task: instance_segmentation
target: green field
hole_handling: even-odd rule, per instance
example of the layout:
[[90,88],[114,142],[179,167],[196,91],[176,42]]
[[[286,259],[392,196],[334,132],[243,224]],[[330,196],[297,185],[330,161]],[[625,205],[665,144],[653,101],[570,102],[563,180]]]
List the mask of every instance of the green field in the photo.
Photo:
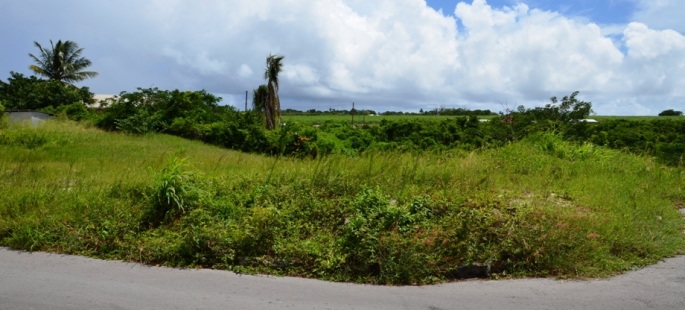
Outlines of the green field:
[[[383,120],[397,121],[400,120],[434,120],[438,121],[446,119],[452,119],[465,116],[424,115],[390,115],[362,116],[356,115],[354,118],[354,124],[376,124]],[[349,115],[284,115],[282,118],[285,123],[289,121],[295,121],[307,124],[321,124],[326,121],[339,121],[352,122],[352,117]],[[684,119],[684,117],[670,117],[648,116],[590,116],[589,119],[594,119],[598,121],[614,119],[621,119],[633,121],[647,121],[661,119]],[[496,116],[478,116],[479,119],[490,119]]]
[[139,136],[108,133],[68,122],[50,121],[39,128],[11,127],[0,131],[0,245],[31,251],[48,251],[171,266],[201,267],[356,282],[387,284],[425,284],[461,278],[460,266],[491,266],[492,277],[529,276],[582,277],[607,276],[656,262],[685,250],[684,223],[676,207],[684,202],[682,168],[661,166],[650,159],[598,147],[569,144],[550,134],[540,134],[501,148],[472,152],[409,153],[373,152],[358,156],[333,155],[316,159],[277,158],[231,151],[159,133]]
[[[379,123],[383,120],[397,121],[400,120],[440,120],[457,118],[458,116],[423,115],[388,115],[364,116],[354,115],[354,124],[375,124]],[[284,122],[293,121],[309,124],[320,124],[326,121],[339,121],[352,122],[352,115],[284,115],[282,118]],[[495,116],[479,116],[478,119],[488,119]]]

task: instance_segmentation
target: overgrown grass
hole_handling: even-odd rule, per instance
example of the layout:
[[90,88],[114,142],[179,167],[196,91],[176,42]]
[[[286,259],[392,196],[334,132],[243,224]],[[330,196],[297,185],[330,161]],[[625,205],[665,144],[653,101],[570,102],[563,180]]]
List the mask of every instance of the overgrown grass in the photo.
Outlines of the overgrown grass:
[[313,160],[259,156],[230,151],[166,135],[130,136],[108,133],[63,122],[49,122],[36,129],[12,126],[0,131],[0,245],[32,251],[42,250],[171,266],[204,267],[355,282],[389,284],[434,283],[464,276],[465,267],[485,266],[496,276],[601,277],[640,267],[681,252],[685,248],[684,223],[675,204],[684,201],[682,168],[664,167],[649,159],[593,146],[568,144],[552,134],[541,134],[501,148],[477,152],[409,153],[368,153],[358,157],[334,155]]

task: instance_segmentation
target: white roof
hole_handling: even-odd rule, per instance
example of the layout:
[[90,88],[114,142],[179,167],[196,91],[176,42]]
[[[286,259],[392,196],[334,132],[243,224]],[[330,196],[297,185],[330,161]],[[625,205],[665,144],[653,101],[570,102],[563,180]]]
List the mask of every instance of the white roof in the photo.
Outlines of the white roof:
[[90,108],[94,108],[96,109],[101,107],[101,101],[103,101],[109,99],[113,99],[117,98],[117,95],[107,94],[95,94],[93,97],[95,101],[93,104],[88,104],[87,106]]
[[109,99],[111,99],[117,97],[117,95],[109,94],[96,94],[93,96],[96,101],[104,100]]

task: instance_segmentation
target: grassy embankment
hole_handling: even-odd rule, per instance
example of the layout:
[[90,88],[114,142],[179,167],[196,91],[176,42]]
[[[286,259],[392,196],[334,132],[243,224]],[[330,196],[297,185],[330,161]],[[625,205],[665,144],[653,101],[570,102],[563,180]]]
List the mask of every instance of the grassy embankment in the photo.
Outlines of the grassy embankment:
[[685,249],[684,224],[676,207],[685,200],[682,168],[663,167],[651,160],[589,145],[570,145],[551,135],[542,135],[498,149],[469,153],[418,154],[374,153],[359,157],[331,156],[314,160],[266,157],[230,151],[166,135],[128,136],[89,129],[68,123],[49,122],[37,129],[14,127],[0,131],[0,245],[17,249],[50,251],[171,266],[197,266],[251,272],[312,277],[337,281],[402,284],[439,282],[460,276],[461,266],[490,266],[495,275],[578,277],[606,276],[650,264]]

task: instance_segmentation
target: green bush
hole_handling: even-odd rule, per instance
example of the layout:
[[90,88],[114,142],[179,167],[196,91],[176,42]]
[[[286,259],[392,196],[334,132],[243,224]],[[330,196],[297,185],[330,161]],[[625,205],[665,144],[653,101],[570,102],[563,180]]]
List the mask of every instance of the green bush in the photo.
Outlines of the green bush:
[[75,102],[67,105],[63,105],[56,107],[50,106],[40,109],[42,112],[54,115],[75,121],[82,121],[88,119],[94,118],[94,112],[89,111],[83,103],[79,102]]
[[154,180],[151,209],[146,219],[151,222],[158,222],[165,219],[173,219],[192,210],[206,202],[208,198],[207,193],[203,188],[203,181],[201,176],[197,172],[190,170],[186,163],[186,158],[171,157],[167,164],[158,172],[153,172]]
[[161,127],[163,126],[160,121],[159,115],[150,115],[147,110],[140,110],[134,114],[122,119],[115,120],[116,129],[128,134],[143,135],[149,133],[158,132]]
[[667,109],[669,110],[662,111],[662,112],[657,115],[660,116],[682,116],[683,114],[683,112],[681,111],[676,111],[672,109]]
[[549,154],[557,157],[561,159],[578,160],[583,160],[591,158],[606,159],[610,156],[609,152],[605,149],[596,146],[589,142],[585,142],[581,144],[575,144],[564,141],[561,135],[553,132],[545,132],[541,133],[537,133],[526,138],[534,143],[543,151]]
[[0,102],[0,129],[7,128],[9,125],[9,118],[5,113],[5,106],[3,105],[1,99]]
[[[160,132],[197,140],[231,149],[276,156],[282,155],[301,158],[335,154],[358,156],[368,151],[381,151],[420,152],[472,151],[485,148],[495,148],[533,136],[542,147],[559,157],[580,159],[596,153],[595,145],[626,150],[634,153],[655,156],[664,163],[677,166],[685,155],[681,147],[685,142],[685,121],[674,119],[634,122],[622,120],[603,120],[597,125],[580,121],[592,113],[592,103],[578,100],[578,91],[559,100],[554,96],[546,106],[528,109],[523,106],[482,123],[475,115],[440,120],[423,118],[406,119],[397,121],[382,120],[378,125],[357,127],[342,121],[324,121],[318,128],[292,121],[275,131],[264,131],[263,116],[253,111],[241,113],[230,107],[217,105],[219,98],[205,92],[164,91],[154,88],[122,93],[95,122],[98,127],[108,130],[117,130],[134,134]],[[581,146],[568,148],[560,140],[571,141]],[[556,132],[558,137],[545,136],[544,132]]]
[[85,104],[94,103],[94,94],[90,92],[88,87],[77,88],[77,87],[57,81],[48,81],[39,79],[35,76],[27,77],[20,73],[10,72],[10,77],[7,82],[0,81],[0,100],[7,103],[6,108],[16,110],[38,110],[52,106],[56,108],[65,105],[69,105],[75,102],[81,102]]

